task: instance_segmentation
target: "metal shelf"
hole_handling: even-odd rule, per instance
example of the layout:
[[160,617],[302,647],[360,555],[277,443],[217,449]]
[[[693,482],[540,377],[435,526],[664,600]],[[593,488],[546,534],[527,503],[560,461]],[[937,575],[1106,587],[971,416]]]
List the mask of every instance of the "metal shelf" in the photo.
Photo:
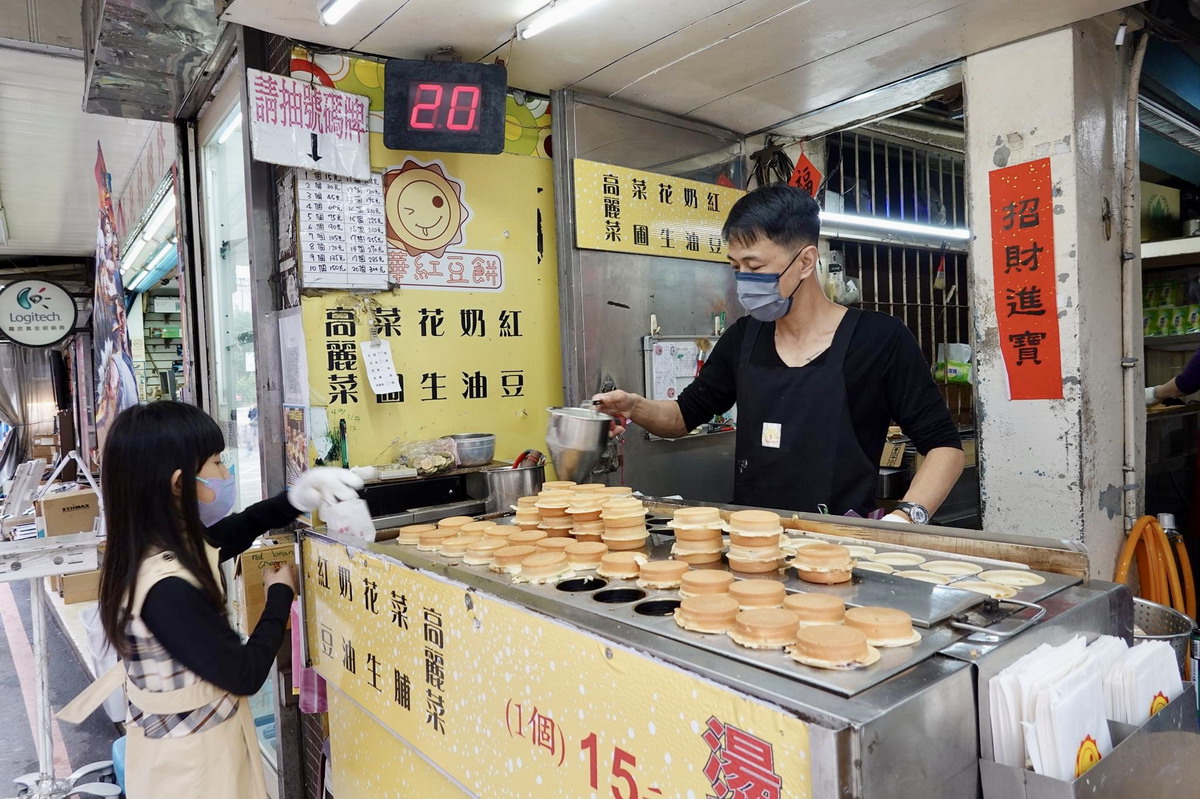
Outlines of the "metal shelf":
[[1200,349],[1200,334],[1185,334],[1187,335],[1169,336],[1147,337],[1143,340],[1145,348],[1150,350],[1174,352],[1186,351],[1190,352]]
[[1142,269],[1154,269],[1200,265],[1200,236],[1189,237],[1159,241],[1141,243]]

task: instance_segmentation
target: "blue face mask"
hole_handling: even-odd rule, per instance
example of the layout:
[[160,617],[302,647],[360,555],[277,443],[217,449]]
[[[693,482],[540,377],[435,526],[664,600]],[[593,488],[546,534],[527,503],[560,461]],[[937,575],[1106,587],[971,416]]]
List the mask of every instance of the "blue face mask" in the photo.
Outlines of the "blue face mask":
[[791,310],[794,294],[804,282],[803,278],[792,293],[786,297],[781,296],[779,286],[781,278],[794,264],[802,249],[793,258],[782,272],[777,274],[766,274],[744,271],[736,273],[736,286],[739,300],[751,317],[761,322],[772,322],[784,317]]
[[227,477],[221,478],[204,478],[196,477],[197,481],[210,488],[216,495],[212,502],[199,501],[199,513],[201,522],[206,528],[211,527],[229,515],[236,503],[237,495],[237,486],[236,477],[232,474]]

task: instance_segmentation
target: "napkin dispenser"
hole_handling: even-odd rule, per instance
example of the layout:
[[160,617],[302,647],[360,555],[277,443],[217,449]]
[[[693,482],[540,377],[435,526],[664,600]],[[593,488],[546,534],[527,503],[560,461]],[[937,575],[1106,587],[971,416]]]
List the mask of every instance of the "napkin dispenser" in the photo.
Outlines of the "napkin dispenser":
[[1200,779],[1200,727],[1197,722],[1195,684],[1187,683],[1182,694],[1140,726],[1108,722],[1114,746],[1112,751],[1075,780],[1068,782],[1037,774],[1030,770],[1003,765],[987,759],[980,759],[980,772],[984,799],[1127,799],[1131,797],[1179,797],[1195,795],[1195,787]]

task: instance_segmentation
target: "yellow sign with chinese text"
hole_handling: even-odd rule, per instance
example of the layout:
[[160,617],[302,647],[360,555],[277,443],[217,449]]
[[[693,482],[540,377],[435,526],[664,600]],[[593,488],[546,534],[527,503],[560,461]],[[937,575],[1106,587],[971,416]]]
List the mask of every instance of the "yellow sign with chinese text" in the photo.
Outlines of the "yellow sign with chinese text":
[[[620,645],[432,575],[345,546],[309,538],[304,543],[306,626],[313,665],[326,680],[450,778],[476,795],[491,797],[567,796],[668,797],[727,795],[727,786],[752,786],[745,795],[802,799],[812,795],[808,726],[790,714]],[[370,730],[335,735],[333,754],[339,798],[390,795],[379,774],[385,762],[352,755],[339,757],[337,741],[363,741]],[[333,718],[331,729],[344,728],[341,720]]]
[[574,170],[576,244],[578,248],[721,262],[726,262],[726,252],[721,233],[727,214],[737,200],[745,194],[743,190],[580,159],[575,159]]
[[[341,291],[303,297],[301,302],[307,349],[310,406],[325,414],[330,431],[345,419],[351,465],[377,465],[392,462],[391,443],[423,440],[467,432],[496,433],[496,458],[511,460],[526,449],[544,447],[547,407],[561,404],[562,391],[557,263],[555,245],[552,162],[513,155],[442,155],[432,162],[413,156],[384,176],[388,205],[390,279],[398,288],[366,297]],[[388,345],[402,390],[379,395],[372,392],[360,346],[373,333]],[[310,432],[326,429],[321,419],[310,420]],[[317,455],[323,455],[324,442],[316,441]]]
[[421,797],[447,799],[471,796],[428,762],[415,750],[379,724],[377,720],[348,697],[333,689],[329,694],[329,731],[334,788],[337,799],[380,799],[396,797]]

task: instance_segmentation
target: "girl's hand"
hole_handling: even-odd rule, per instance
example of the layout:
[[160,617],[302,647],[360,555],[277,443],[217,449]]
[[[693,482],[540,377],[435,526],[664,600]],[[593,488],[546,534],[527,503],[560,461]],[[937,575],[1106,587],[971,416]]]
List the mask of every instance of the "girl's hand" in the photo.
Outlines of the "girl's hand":
[[297,567],[291,563],[280,563],[268,568],[264,576],[264,585],[268,593],[272,585],[280,584],[288,586],[294,594],[298,593],[298,580]]

